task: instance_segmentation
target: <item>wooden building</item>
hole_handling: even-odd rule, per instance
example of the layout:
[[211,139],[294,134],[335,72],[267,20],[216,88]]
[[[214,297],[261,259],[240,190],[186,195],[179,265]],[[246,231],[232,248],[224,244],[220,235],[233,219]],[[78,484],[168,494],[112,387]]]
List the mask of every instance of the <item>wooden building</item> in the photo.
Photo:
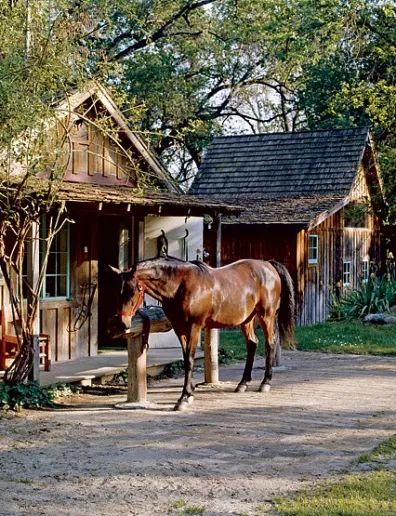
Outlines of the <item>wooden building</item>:
[[[293,276],[296,288],[299,324],[310,324],[323,321],[328,315],[331,294],[355,287],[361,281],[366,281],[373,267],[381,266],[380,227],[384,204],[379,173],[375,159],[371,137],[367,129],[358,129],[216,137],[204,157],[203,164],[189,192],[245,206],[245,211],[238,216],[225,217],[222,221],[221,261],[223,265],[244,257],[275,259],[285,264]],[[205,250],[213,254],[214,237],[211,233],[209,218],[203,239]]]
[[[50,335],[52,362],[96,355],[100,345],[108,345],[107,320],[115,311],[117,295],[120,287],[108,264],[124,268],[145,256],[144,241],[144,224],[148,217],[202,217],[204,213],[211,213],[214,218],[219,211],[227,211],[222,202],[194,199],[181,192],[159,160],[137,133],[133,132],[106,90],[98,84],[92,84],[87,88],[72,95],[59,105],[59,112],[72,127],[70,135],[68,162],[66,176],[57,193],[58,199],[65,202],[72,223],[66,225],[57,236],[50,253],[40,308],[40,331]],[[2,304],[7,303],[7,292],[5,286],[1,284]],[[104,123],[112,129],[106,137],[99,126]],[[45,219],[40,224],[45,228]]]

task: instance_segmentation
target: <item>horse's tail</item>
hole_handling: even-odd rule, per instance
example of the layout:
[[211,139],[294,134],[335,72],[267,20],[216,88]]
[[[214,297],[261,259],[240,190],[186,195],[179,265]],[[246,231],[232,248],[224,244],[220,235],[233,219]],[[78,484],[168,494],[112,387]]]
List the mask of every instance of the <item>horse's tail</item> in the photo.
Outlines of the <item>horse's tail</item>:
[[278,321],[280,340],[281,346],[287,349],[296,349],[295,334],[295,299],[293,281],[288,271],[284,265],[274,260],[270,260],[271,265],[275,268],[279,275],[281,280],[281,298],[280,307],[278,313]]

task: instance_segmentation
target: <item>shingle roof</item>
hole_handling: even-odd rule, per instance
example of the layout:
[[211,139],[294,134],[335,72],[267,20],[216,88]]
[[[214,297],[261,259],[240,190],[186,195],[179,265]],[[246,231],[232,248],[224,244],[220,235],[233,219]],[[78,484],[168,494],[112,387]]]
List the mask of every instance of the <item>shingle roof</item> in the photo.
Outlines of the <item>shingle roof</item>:
[[[211,197],[207,198],[174,192],[162,191],[159,189],[141,191],[127,186],[114,186],[64,181],[57,186],[54,191],[56,198],[60,201],[79,203],[97,203],[117,205],[124,204],[130,204],[131,206],[145,208],[146,212],[157,213],[159,208],[166,210],[178,210],[181,214],[188,210],[194,215],[202,215],[207,211],[211,212],[216,211],[225,214],[235,214],[241,212],[241,207],[232,203],[228,203],[221,199]],[[46,180],[32,180],[29,185],[33,192],[41,191],[46,191],[47,185]]]
[[[327,194],[323,195],[265,198],[254,196],[247,196],[239,195],[227,200],[245,208],[240,214],[235,214],[223,217],[223,223],[260,224],[296,224],[306,226],[316,217],[331,210],[342,203],[344,196],[340,195]],[[227,199],[223,197],[224,202]]]
[[201,195],[212,195],[228,197],[242,193],[246,195],[258,195],[271,198],[298,195],[326,194],[347,195],[350,190],[359,162],[362,157],[368,137],[368,128],[333,130],[293,133],[279,133],[217,137],[213,141],[206,154],[199,172],[190,189],[190,193]]

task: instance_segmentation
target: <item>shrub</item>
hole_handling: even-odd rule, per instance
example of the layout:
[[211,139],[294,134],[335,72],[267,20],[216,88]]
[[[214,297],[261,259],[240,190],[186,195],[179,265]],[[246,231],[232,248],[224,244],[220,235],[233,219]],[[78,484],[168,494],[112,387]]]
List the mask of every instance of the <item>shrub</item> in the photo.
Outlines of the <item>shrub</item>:
[[36,382],[32,381],[24,384],[18,384],[10,386],[0,382],[0,409],[7,410],[19,410],[22,408],[37,408],[41,407],[52,406],[54,400],[57,395],[57,390],[52,387],[42,387]]
[[361,318],[368,314],[372,313],[389,312],[391,306],[396,304],[396,283],[388,273],[380,277],[370,277],[366,283],[361,283],[359,287],[345,293],[339,298],[334,295],[331,296],[330,319]]

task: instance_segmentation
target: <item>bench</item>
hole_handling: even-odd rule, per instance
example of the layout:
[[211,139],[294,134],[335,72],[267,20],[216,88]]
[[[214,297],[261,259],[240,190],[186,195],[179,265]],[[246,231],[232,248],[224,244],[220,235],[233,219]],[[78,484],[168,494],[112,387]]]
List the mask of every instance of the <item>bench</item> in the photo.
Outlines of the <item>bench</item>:
[[[0,370],[4,370],[8,367],[10,362],[16,357],[19,351],[20,344],[15,332],[15,324],[18,326],[18,320],[14,323],[12,313],[12,308],[10,304],[2,306],[0,313]],[[50,339],[48,334],[42,334],[39,335],[40,365],[45,371],[49,371],[51,366],[51,358]]]

